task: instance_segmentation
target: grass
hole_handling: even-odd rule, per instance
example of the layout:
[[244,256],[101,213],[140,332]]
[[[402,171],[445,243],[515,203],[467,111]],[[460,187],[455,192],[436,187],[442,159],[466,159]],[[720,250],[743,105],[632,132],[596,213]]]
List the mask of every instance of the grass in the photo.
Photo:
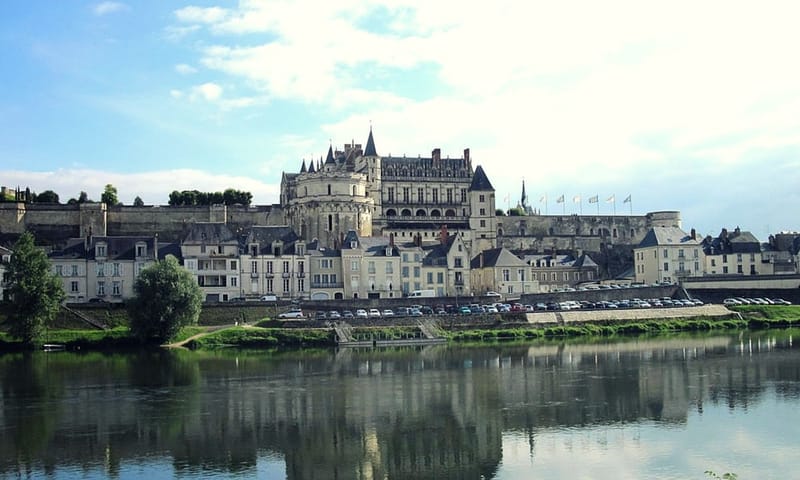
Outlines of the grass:
[[283,346],[294,347],[318,347],[334,345],[333,335],[330,331],[322,329],[287,329],[252,327],[230,327],[210,334],[190,342],[190,348],[202,349],[211,348],[222,348],[232,346],[246,348],[258,348]]

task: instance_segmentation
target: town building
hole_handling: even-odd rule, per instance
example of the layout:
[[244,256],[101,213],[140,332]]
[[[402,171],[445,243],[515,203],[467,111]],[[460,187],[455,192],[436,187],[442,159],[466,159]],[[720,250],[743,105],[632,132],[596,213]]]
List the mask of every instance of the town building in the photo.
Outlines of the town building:
[[53,251],[49,255],[53,271],[61,280],[67,302],[76,303],[95,301],[118,303],[133,297],[135,280],[143,269],[168,255],[172,255],[180,260],[180,249],[175,243],[159,243],[157,237],[122,237],[89,236],[70,239],[62,249]]
[[0,300],[8,300],[7,288],[8,280],[8,275],[7,270],[11,260],[12,251],[10,249],[0,246]]
[[596,262],[585,252],[581,252],[577,255],[567,254],[533,254],[525,253],[519,254],[530,268],[530,278],[538,283],[540,292],[562,291],[569,288],[574,288],[585,283],[595,282],[599,280],[599,268]]
[[528,264],[505,248],[501,247],[482,251],[471,260],[471,273],[473,292],[477,295],[483,295],[490,291],[499,292],[507,298],[518,297],[525,293],[539,293],[539,283],[531,278]]
[[259,298],[263,296],[273,296],[277,298],[306,299],[310,297],[311,285],[310,268],[310,256],[304,243],[289,226],[254,226],[249,229],[240,247],[242,252],[240,257],[241,273],[239,284],[241,288],[238,298]]
[[180,246],[184,266],[193,276],[202,290],[204,301],[226,301],[242,297],[242,291],[240,283],[240,258],[239,241],[237,237],[228,227],[225,223],[213,222],[198,222],[191,225]]
[[705,273],[709,275],[728,275],[732,274],[745,275],[772,274],[774,270],[769,262],[765,264],[762,260],[762,253],[761,244],[751,232],[743,231],[737,226],[731,233],[724,227],[718,237],[707,236],[702,242],[702,246],[705,257]]
[[677,283],[683,278],[691,276],[702,276],[704,271],[705,257],[701,242],[697,240],[695,232],[688,234],[679,228],[675,227],[654,227],[649,230],[642,241],[634,250],[634,264],[635,282],[647,284],[658,283]]

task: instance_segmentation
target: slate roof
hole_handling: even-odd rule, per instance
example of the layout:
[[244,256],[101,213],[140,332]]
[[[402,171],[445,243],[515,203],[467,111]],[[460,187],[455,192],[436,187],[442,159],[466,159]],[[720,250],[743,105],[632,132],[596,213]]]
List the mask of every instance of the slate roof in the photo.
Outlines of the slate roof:
[[694,239],[681,229],[676,227],[652,227],[645,236],[638,246],[638,248],[643,248],[662,245],[670,245],[674,246],[687,245],[697,245],[701,244],[698,240]]
[[723,230],[718,237],[706,237],[702,243],[703,249],[705,253],[711,255],[726,254],[749,253],[761,253],[761,244],[750,231],[741,231],[738,228],[731,232]]
[[251,226],[243,240],[245,246],[255,243],[259,243],[259,254],[266,254],[271,253],[272,244],[277,241],[283,242],[285,252],[291,254],[294,250],[294,244],[299,238],[291,227],[287,226]]
[[225,223],[217,222],[196,222],[191,225],[188,232],[184,238],[182,243],[201,243],[214,244],[234,242],[238,243],[236,235],[231,231]]
[[335,164],[336,162],[334,158],[332,146],[329,146],[329,148],[325,162],[326,166],[327,165]]
[[577,258],[569,254],[558,255],[546,254],[525,255],[524,260],[526,264],[536,267],[536,262],[539,261],[541,265],[537,268],[547,268],[545,265],[549,259],[551,263],[550,268],[556,267],[577,268],[597,268],[598,266],[590,256],[584,253]]
[[472,269],[487,268],[491,268],[501,266],[513,266],[526,267],[527,265],[524,261],[505,248],[501,247],[492,249],[485,250],[473,258],[470,265]]
[[423,265],[430,266],[447,266],[447,257],[456,239],[456,234],[452,234],[447,236],[446,240],[444,244],[439,241],[433,243],[423,244],[421,247],[425,255],[423,258]]
[[478,165],[475,170],[469,190],[472,191],[495,191],[482,167],[483,166]]
[[[100,243],[105,243],[107,254],[105,258],[109,261],[120,260],[136,260],[136,245],[140,243],[146,243],[149,258],[152,254],[156,241],[153,237],[135,236],[92,236],[87,249],[85,238],[72,238],[68,240],[64,248],[50,253],[50,258],[63,259],[83,259],[92,260],[96,259],[96,246]],[[158,242],[158,255],[160,260],[171,254],[181,259],[180,244]]]
[[371,127],[366,145],[363,155],[366,156],[370,156],[377,157],[378,155],[376,151],[375,145],[372,132],[372,128]]

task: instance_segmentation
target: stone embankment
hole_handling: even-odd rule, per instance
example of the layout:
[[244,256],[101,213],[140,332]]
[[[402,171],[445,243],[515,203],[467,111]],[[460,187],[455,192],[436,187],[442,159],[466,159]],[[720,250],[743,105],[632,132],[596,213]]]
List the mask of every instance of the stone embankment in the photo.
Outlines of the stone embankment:
[[528,323],[536,325],[575,324],[591,322],[630,322],[650,320],[661,320],[679,318],[714,317],[728,317],[738,315],[721,305],[705,305],[693,307],[667,308],[630,309],[584,310],[535,312],[526,314]]

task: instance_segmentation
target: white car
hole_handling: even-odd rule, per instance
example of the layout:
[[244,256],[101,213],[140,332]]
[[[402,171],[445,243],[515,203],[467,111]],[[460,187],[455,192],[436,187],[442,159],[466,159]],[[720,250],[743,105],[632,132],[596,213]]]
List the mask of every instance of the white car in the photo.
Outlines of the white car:
[[278,315],[278,318],[285,319],[295,319],[304,318],[304,315],[301,309],[297,308],[293,308],[286,312],[284,312]]
[[492,291],[488,291],[484,296],[488,297],[492,297],[501,298],[502,296],[500,293]]
[[358,309],[356,312],[355,316],[358,318],[367,318],[368,316],[368,314],[366,310],[362,309]]
[[380,318],[381,316],[381,314],[379,310],[374,308],[369,310],[369,317],[374,318]]
[[390,309],[384,309],[382,312],[382,316],[386,317],[389,316],[394,316],[394,312]]

